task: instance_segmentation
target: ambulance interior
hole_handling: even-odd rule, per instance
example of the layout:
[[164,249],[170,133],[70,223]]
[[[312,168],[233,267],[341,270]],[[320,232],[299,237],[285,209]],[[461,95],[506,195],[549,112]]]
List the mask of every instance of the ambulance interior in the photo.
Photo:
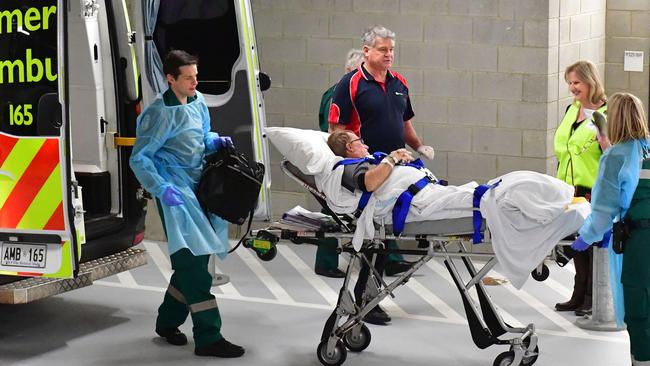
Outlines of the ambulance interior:
[[[79,2],[71,2],[68,20],[70,119],[72,140],[71,147],[75,177],[82,189],[85,214],[86,240],[94,242],[82,250],[82,261],[96,258],[114,250],[117,241],[124,249],[133,243],[133,234],[128,238],[128,228],[144,221],[141,198],[144,192],[138,188],[128,164],[127,147],[116,146],[114,136],[135,137],[136,109],[143,108],[159,93],[167,89],[164,80],[158,88],[152,87],[151,78],[163,78],[161,70],[154,72],[140,62],[137,66],[132,56],[146,54],[141,45],[153,41],[160,59],[171,49],[183,49],[199,57],[199,89],[204,95],[211,114],[213,131],[232,137],[239,151],[253,161],[255,156],[253,111],[247,69],[251,66],[241,48],[243,44],[240,5],[233,0],[199,0],[188,3],[169,0],[137,2],[133,21],[137,33],[132,33],[126,8],[121,0],[105,0],[97,2],[97,7],[86,8]],[[207,43],[201,34],[220,34],[219,38]],[[149,36],[142,25],[148,22],[153,31]],[[260,84],[269,84],[266,75],[260,74]],[[147,19],[146,14],[156,14],[155,18]],[[112,243],[96,245],[96,241]],[[157,6],[157,13],[148,8]]]
[[[164,78],[160,69],[157,73],[141,63],[139,70],[132,56],[146,54],[141,45],[153,40],[160,60],[170,49],[183,49],[199,57],[199,90],[204,94],[213,122],[212,130],[232,137],[238,149],[250,159],[254,158],[253,121],[246,58],[241,51],[239,5],[232,0],[180,2],[169,0],[137,2],[133,20],[137,33],[131,33],[129,15],[121,0],[104,0],[96,3],[96,7],[87,8],[80,2],[71,2],[68,19],[69,75],[71,146],[75,177],[81,187],[84,204],[86,238],[93,246],[86,245],[82,251],[82,261],[96,258],[115,250],[115,241],[125,248],[131,245],[134,237],[126,237],[127,228],[143,221],[141,196],[144,192],[138,190],[124,152],[131,148],[115,146],[114,136],[135,137],[136,109],[146,107],[158,93],[166,89],[165,81],[152,88],[151,78]],[[202,34],[220,34],[219,38],[207,43]],[[147,23],[154,32],[146,32],[142,25]],[[147,7],[157,7],[157,14]],[[149,14],[156,14],[152,19],[145,18]],[[96,245],[97,241],[112,243]]]
[[[172,0],[159,0],[157,14],[150,8],[138,13],[156,14],[155,19],[143,19],[144,24],[149,22],[153,29],[152,38],[161,61],[167,52],[173,49],[181,49],[199,57],[198,90],[205,95],[212,120],[212,129],[223,135],[231,136],[239,151],[252,160],[254,145],[252,137],[254,127],[246,68],[246,57],[242,49],[243,42],[240,5],[233,0],[198,0],[190,2],[180,2]],[[142,72],[151,74],[143,78],[144,98],[165,90],[155,90],[144,82],[155,77],[151,70],[143,69]],[[142,1],[141,6],[155,6],[156,1]],[[220,35],[206,43],[205,34]]]

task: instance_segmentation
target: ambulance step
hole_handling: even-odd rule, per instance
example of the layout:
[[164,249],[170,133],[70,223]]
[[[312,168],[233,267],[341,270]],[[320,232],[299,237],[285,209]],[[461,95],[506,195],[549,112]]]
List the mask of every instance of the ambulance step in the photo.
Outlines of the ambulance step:
[[124,251],[81,264],[77,278],[67,279],[58,279],[38,277],[33,277],[2,285],[0,285],[0,304],[22,304],[27,303],[54,295],[91,285],[93,281],[132,269],[139,266],[146,264],[146,251],[142,249],[135,249],[131,248]]

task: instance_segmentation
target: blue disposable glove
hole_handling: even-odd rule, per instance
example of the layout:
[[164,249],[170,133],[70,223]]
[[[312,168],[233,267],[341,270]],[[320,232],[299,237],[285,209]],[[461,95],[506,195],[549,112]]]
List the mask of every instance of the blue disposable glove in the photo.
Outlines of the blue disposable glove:
[[572,243],[571,248],[575,250],[576,251],[581,252],[587,250],[591,244],[587,243],[579,236],[576,240]]
[[603,237],[602,241],[598,244],[598,247],[603,248],[608,248],[612,232],[613,231],[609,230],[603,235]]
[[233,147],[234,145],[231,138],[228,136],[216,136],[213,141],[215,149],[217,151],[225,147]]
[[183,201],[181,200],[181,196],[182,196],[181,192],[173,186],[168,186],[165,190],[162,196],[162,202],[168,206],[173,206],[182,205]]

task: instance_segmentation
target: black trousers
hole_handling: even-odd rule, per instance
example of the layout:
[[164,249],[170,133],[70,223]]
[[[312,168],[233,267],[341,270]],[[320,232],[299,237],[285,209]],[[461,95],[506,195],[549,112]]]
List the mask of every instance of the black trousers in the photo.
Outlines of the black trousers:
[[[368,264],[362,259],[362,263],[361,268],[358,279],[355,285],[354,291],[355,301],[358,306],[361,306],[363,299],[363,294],[366,288],[370,275],[370,268]],[[373,257],[377,257],[376,258],[374,265],[375,270],[379,273],[381,279],[383,276],[384,268],[386,261],[388,255],[384,253],[380,254],[368,254],[364,253],[363,256],[368,259],[371,264]]]

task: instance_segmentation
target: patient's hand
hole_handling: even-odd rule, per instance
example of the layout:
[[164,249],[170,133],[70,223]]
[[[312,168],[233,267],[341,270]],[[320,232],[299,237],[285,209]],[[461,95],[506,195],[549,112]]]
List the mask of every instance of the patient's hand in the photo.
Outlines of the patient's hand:
[[409,162],[414,160],[414,159],[410,152],[404,148],[402,148],[394,151],[390,153],[390,157],[391,155],[398,163],[403,162]]

